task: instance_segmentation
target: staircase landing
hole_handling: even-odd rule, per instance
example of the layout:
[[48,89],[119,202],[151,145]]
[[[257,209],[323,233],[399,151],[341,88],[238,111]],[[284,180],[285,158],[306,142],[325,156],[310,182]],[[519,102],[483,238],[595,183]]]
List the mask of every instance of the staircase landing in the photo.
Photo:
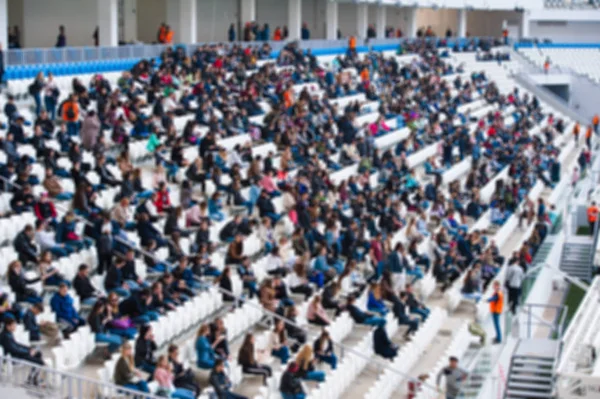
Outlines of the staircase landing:
[[539,339],[528,339],[520,341],[513,355],[506,388],[505,399],[553,399],[553,368],[559,345],[558,341]]

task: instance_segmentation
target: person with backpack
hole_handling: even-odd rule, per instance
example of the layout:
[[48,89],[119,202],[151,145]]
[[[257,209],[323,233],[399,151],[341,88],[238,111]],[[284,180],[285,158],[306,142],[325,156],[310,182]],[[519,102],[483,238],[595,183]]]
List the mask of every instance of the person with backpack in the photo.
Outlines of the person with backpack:
[[63,103],[61,108],[62,110],[61,114],[62,116],[62,120],[66,122],[68,135],[71,137],[78,135],[79,123],[79,106],[76,94],[71,94],[68,100]]
[[28,90],[29,94],[34,98],[36,108],[35,113],[36,111],[36,117],[40,115],[42,109],[41,96],[41,92],[44,88],[45,84],[44,79],[44,75],[41,70],[36,76],[33,82],[29,85]]

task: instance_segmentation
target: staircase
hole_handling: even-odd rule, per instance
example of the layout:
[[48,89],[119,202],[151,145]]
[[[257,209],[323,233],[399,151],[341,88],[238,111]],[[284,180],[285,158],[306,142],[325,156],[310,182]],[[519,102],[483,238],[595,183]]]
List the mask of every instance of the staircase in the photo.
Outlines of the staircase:
[[512,359],[505,392],[505,399],[553,399],[553,368],[558,346],[558,341],[535,339],[520,341]]
[[592,243],[570,243],[568,242],[564,244],[561,257],[560,270],[583,281],[590,282],[592,278],[592,264],[591,266],[593,247]]
[[477,398],[486,380],[487,375],[492,371],[492,354],[489,346],[480,349],[480,352],[477,356],[473,368],[469,370],[468,380],[463,383],[459,396],[460,399]]

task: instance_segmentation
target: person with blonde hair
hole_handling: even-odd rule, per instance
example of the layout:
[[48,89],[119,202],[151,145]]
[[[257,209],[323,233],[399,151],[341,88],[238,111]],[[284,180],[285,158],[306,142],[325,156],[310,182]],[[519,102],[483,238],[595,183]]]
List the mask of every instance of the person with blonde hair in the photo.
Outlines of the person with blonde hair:
[[128,341],[121,346],[121,355],[116,364],[114,371],[113,379],[115,384],[132,390],[149,393],[148,383],[142,379],[142,372],[135,368],[133,352],[133,348]]
[[315,369],[316,361],[314,356],[312,347],[309,345],[304,345],[300,350],[295,359],[298,366],[298,374],[302,379],[307,380],[321,382],[325,381],[326,376],[324,371]]
[[158,358],[155,371],[154,372],[154,379],[158,384],[157,394],[175,399],[193,399],[196,397],[195,393],[187,389],[181,388],[176,388],[174,385],[174,375],[167,355],[162,355]]

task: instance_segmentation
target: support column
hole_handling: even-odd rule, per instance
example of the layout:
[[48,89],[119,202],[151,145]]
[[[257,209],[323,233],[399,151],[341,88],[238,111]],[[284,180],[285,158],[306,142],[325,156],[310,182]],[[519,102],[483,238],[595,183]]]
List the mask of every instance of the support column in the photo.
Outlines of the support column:
[[369,3],[358,3],[357,6],[357,37],[363,39],[367,38],[368,20],[368,9]]
[[302,0],[288,0],[288,24],[289,40],[301,40],[302,18]]
[[97,0],[97,25],[99,29],[99,46],[118,46],[118,4],[117,0]]
[[385,5],[381,4],[377,7],[376,27],[377,37],[379,39],[385,38],[386,24],[386,13],[387,9]]
[[[0,0],[0,44],[3,50],[7,50],[8,48],[8,0]],[[23,46],[23,38],[21,35],[21,43]],[[5,64],[6,66],[6,61]]]
[[467,10],[465,9],[460,9],[458,13],[458,29],[456,33],[456,36],[460,38],[465,38],[467,33]]
[[527,10],[522,11],[521,28],[521,38],[528,38],[530,34],[530,23],[529,14]]
[[326,40],[337,40],[338,37],[337,34],[339,28],[338,9],[338,3],[329,1],[326,5]]
[[415,38],[417,34],[418,27],[417,26],[417,8],[413,7],[407,9],[407,15],[406,19],[407,23],[407,31],[405,34],[406,37],[411,38]]
[[179,24],[178,28],[179,32],[179,42],[186,44],[198,43],[197,32],[197,0],[179,0]]
[[256,0],[241,0],[241,7],[240,14],[242,28],[246,23],[251,22],[256,20]]
[[123,32],[120,32],[120,35],[125,42],[137,42],[137,0],[123,0],[123,9],[122,9],[124,21],[124,28]]

